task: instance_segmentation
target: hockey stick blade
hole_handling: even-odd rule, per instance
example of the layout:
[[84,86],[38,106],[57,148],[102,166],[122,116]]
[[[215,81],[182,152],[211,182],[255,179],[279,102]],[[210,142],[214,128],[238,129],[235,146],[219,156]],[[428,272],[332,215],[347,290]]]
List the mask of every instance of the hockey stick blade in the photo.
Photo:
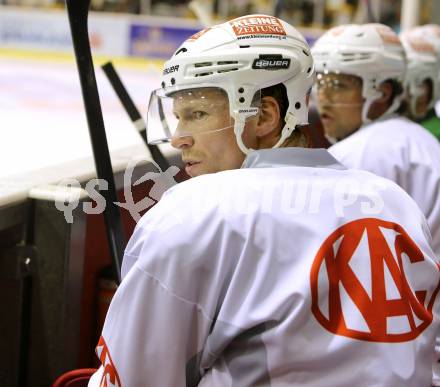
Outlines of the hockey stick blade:
[[84,105],[86,114],[96,170],[98,178],[105,180],[108,184],[108,190],[99,191],[105,199],[106,204],[104,215],[106,230],[115,278],[120,284],[121,276],[120,271],[125,243],[121,217],[119,209],[116,205],[117,197],[110,157],[96,81],[88,34],[88,13],[90,0],[66,0],[66,4],[74,49],[80,81]]
[[[138,130],[148,149],[153,159],[162,171],[166,171],[170,166],[167,160],[157,146],[148,143],[146,128],[145,123],[139,111],[136,107],[133,101],[119,76],[111,62],[108,62],[101,66],[125,110],[133,123]],[[138,122],[142,125],[137,126]]]

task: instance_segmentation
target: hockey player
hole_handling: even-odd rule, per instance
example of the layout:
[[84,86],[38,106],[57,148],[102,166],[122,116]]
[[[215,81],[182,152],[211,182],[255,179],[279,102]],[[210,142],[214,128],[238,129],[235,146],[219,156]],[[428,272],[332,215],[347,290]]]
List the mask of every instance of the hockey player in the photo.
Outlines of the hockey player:
[[430,244],[427,223],[414,201],[392,182],[367,172],[347,170],[323,149],[307,149],[299,127],[306,123],[308,93],[314,81],[313,63],[307,42],[292,26],[273,16],[249,15],[206,29],[184,42],[165,65],[161,87],[151,95],[148,117],[149,138],[156,142],[170,140],[182,153],[188,174],[195,177],[168,190],[158,204],[141,219],[125,251],[122,282],[112,301],[96,351],[103,365],[91,380],[89,386],[153,386],[168,387],[191,386],[235,386],[370,387],[429,386],[434,338],[439,326],[437,296],[440,274]]
[[332,155],[349,168],[365,169],[396,182],[415,200],[427,218],[433,238],[433,247],[440,258],[440,145],[433,136],[420,126],[399,114],[404,93],[403,85],[406,65],[403,47],[397,35],[388,26],[377,24],[339,26],[329,30],[317,41],[312,50],[318,75],[317,86],[317,104],[326,133],[338,142],[328,149]]
[[[405,76],[405,80],[407,91],[407,113],[410,118],[417,122],[434,135],[440,140],[440,120],[437,116],[435,109],[435,104],[438,100],[440,96],[440,27],[433,25],[427,25],[420,27],[416,27],[399,35],[405,51],[407,60],[407,68]],[[440,386],[440,360],[434,364],[433,375],[433,386]],[[436,352],[440,355],[440,338],[437,336],[436,345]]]
[[424,25],[426,26],[417,27],[402,35],[402,39],[407,55],[409,66],[406,77],[409,89],[410,117],[420,123],[423,127],[429,131],[440,141],[440,119],[437,115],[435,109],[436,102],[440,99],[440,27],[436,25]]

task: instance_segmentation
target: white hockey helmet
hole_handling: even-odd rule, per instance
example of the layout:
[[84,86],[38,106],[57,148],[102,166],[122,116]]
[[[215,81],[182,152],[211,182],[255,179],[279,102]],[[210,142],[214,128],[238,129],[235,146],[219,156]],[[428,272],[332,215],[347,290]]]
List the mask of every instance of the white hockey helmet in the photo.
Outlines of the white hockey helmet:
[[429,110],[433,107],[436,101],[435,95],[438,95],[438,88],[439,84],[438,80],[439,70],[438,59],[434,47],[430,42],[422,28],[418,27],[400,34],[400,38],[405,50],[407,58],[407,68],[405,80],[405,85],[409,95],[409,105],[412,115],[417,118],[423,118],[423,116],[417,113],[416,108],[417,99],[422,95],[422,85],[425,80],[431,80],[433,88],[432,98],[428,106]]
[[[388,26],[376,23],[360,25],[351,24],[332,28],[316,41],[312,49],[312,53],[315,64],[315,68],[318,73],[335,73],[355,75],[363,80],[362,93],[365,100],[362,111],[362,120],[364,124],[371,121],[367,118],[369,109],[373,101],[381,96],[379,86],[383,81],[392,79],[397,81],[403,85],[406,65],[404,49],[397,35]],[[392,104],[382,117],[383,118],[397,111],[400,106],[403,94],[395,97]]]
[[440,99],[440,26],[433,24],[429,24],[418,27],[414,29],[413,33],[419,37],[421,37],[425,40],[429,42],[434,48],[435,52],[437,56],[438,70],[439,70],[437,74],[436,81],[433,88],[433,104]]
[[[308,118],[307,96],[315,80],[313,62],[309,47],[303,36],[292,26],[276,17],[264,15],[248,15],[203,30],[186,40],[165,64],[162,79],[162,88],[155,90],[151,95],[147,123],[149,142],[169,141],[176,133],[178,119],[173,119],[172,114],[168,115],[167,110],[171,110],[165,99],[185,90],[211,89],[216,88],[222,90],[228,98],[231,121],[239,148],[246,154],[252,151],[243,144],[242,135],[247,118],[257,115],[259,110],[253,101],[260,90],[278,84],[284,84],[287,91],[288,105],[280,140],[274,147],[280,146],[291,134],[297,125],[307,124]],[[158,135],[158,127],[163,128],[162,133]],[[210,131],[223,130],[220,128],[211,128]]]

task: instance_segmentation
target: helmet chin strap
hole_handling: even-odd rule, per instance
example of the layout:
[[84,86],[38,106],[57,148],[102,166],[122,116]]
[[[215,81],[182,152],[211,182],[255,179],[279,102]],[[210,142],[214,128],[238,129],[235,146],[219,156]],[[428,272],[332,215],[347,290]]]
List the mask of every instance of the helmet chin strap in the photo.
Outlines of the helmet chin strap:
[[419,98],[423,96],[423,93],[417,92],[413,92],[410,94],[409,101],[410,112],[412,116],[412,117],[418,120],[419,120],[423,119],[428,111],[432,109],[433,103],[431,102],[435,99],[433,97],[427,107],[426,113],[417,113],[417,102]]
[[234,127],[234,132],[236,137],[236,141],[239,148],[245,155],[247,155],[251,152],[255,150],[254,149],[246,147],[243,142],[242,135],[244,130],[245,122],[243,119],[236,118],[235,120]]
[[[394,115],[394,114],[398,109],[401,103],[402,97],[404,96],[399,96],[394,98],[393,102],[387,110],[378,118],[373,121],[383,120],[388,118]],[[362,121],[363,125],[370,124],[373,120],[369,119],[368,117],[368,113],[372,104],[375,100],[377,98],[381,96],[379,92],[379,95],[367,98],[364,103],[362,110]]]
[[[288,112],[285,119],[286,122],[282,130],[280,138],[276,144],[271,148],[277,148],[281,146],[291,135],[295,129],[299,122],[298,118],[292,113]],[[255,150],[256,149],[248,148],[246,147],[243,142],[242,136],[246,122],[242,119],[239,118],[235,120],[234,129],[237,144],[240,150],[246,155]]]
[[299,121],[296,116],[292,113],[291,112],[287,112],[285,119],[285,124],[282,130],[280,139],[279,140],[273,147],[273,148],[277,148],[281,146],[290,136],[296,128],[297,124],[298,125]]
[[368,118],[368,113],[371,106],[374,101],[374,99],[368,98],[370,99],[366,99],[363,105],[362,112],[362,122],[364,125],[368,124],[372,122],[372,120]]
[[364,125],[368,124],[372,122],[372,120],[368,118],[368,113],[369,111],[371,106],[375,100],[381,97],[382,97],[382,93],[378,91],[373,89],[374,90],[369,90],[366,92],[364,91],[363,95],[365,99],[365,101],[362,108],[362,115],[361,117],[363,125]]
[[417,98],[411,97],[410,102],[410,107],[411,113],[414,118],[418,120],[422,119],[424,116],[424,114],[417,113],[417,108],[416,103],[417,105]]

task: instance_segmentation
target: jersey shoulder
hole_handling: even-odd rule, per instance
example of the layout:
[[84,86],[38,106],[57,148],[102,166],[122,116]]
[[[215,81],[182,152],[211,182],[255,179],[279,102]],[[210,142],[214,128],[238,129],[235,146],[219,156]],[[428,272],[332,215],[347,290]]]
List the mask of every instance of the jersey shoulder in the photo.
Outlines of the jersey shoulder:
[[385,167],[390,168],[407,165],[411,163],[422,163],[426,159],[431,159],[436,160],[440,155],[440,145],[436,139],[426,130],[418,124],[404,117],[398,117],[372,123],[359,130],[345,139],[335,144],[328,149],[330,153],[349,168],[363,168],[374,171],[377,166],[382,171]]

